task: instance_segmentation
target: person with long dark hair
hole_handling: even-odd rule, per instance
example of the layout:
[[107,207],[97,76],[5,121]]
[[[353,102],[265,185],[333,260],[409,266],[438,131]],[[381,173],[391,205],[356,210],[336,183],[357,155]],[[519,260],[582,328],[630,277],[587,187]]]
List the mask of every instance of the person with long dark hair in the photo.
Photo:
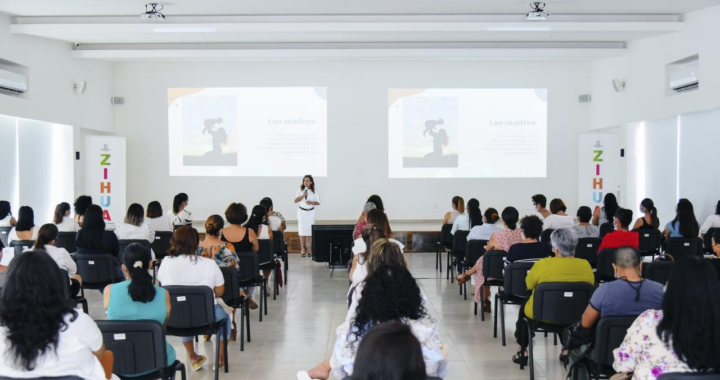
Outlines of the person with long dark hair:
[[110,254],[116,257],[119,255],[119,244],[117,236],[111,231],[105,231],[106,225],[103,216],[103,212],[101,207],[93,204],[87,207],[84,216],[83,225],[77,235],[77,241],[78,253],[103,253]]
[[307,175],[303,177],[303,181],[299,188],[295,194],[294,203],[298,205],[297,215],[298,225],[298,234],[300,238],[301,248],[301,257],[312,256],[312,227],[315,223],[315,206],[320,205],[320,197],[317,191],[312,175]]
[[[272,240],[273,236],[272,232],[267,223],[266,212],[265,207],[256,204],[253,208],[244,226],[248,229],[253,231],[257,237],[258,240]],[[273,269],[267,268],[269,269],[263,269],[263,274],[266,279],[268,279]],[[269,293],[269,282],[267,288]]]
[[390,380],[404,380],[408,379],[419,380],[425,379],[427,375],[423,356],[422,347],[410,328],[406,324],[395,322],[389,322],[372,327],[363,338],[358,348],[354,364],[354,370],[350,380],[373,380],[377,379]]
[[[386,214],[378,209],[374,209],[368,212],[367,221],[367,225],[374,225],[383,231],[384,237],[388,239],[399,247],[402,252],[404,249],[404,245],[400,242],[392,238],[395,237],[394,236],[387,217]],[[368,251],[369,249],[362,238],[354,239],[353,253],[358,254]]]
[[65,202],[60,202],[56,207],[54,212],[53,221],[54,224],[57,225],[59,232],[77,232],[80,228],[78,224],[70,215],[71,211],[71,207],[69,203]]
[[159,201],[153,201],[148,204],[146,212],[146,219],[149,225],[151,230],[155,232],[166,231],[173,231],[172,219],[167,215],[165,215],[163,211],[162,206]]
[[385,212],[384,204],[382,199],[379,195],[375,194],[373,194],[367,199],[367,203],[368,202],[374,203],[377,209],[383,212]]
[[463,198],[459,196],[454,196],[451,202],[451,206],[452,210],[446,213],[443,219],[443,224],[454,224],[457,217],[465,213],[465,203]]
[[720,372],[720,357],[717,353],[720,342],[720,325],[714,323],[720,315],[720,285],[715,270],[707,261],[697,257],[683,257],[675,263],[667,283],[661,310],[647,310],[638,317],[629,329],[621,345],[613,351],[614,357],[613,369],[618,372],[632,372],[633,380],[655,380],[664,373],[681,372]]
[[646,198],[641,201],[640,206],[640,211],[643,215],[637,219],[632,229],[633,230],[658,230],[660,224],[659,220],[657,216],[657,210],[652,199]]
[[571,228],[574,226],[574,222],[571,216],[566,214],[567,209],[563,201],[557,197],[550,202],[550,207],[551,215],[547,216],[543,221],[543,230],[548,229],[555,229],[562,228],[566,227]]
[[699,225],[695,216],[693,205],[688,199],[682,198],[679,201],[676,207],[676,216],[672,221],[668,222],[663,232],[666,239],[673,238],[694,238],[699,236]]
[[8,244],[16,240],[36,240],[37,236],[37,230],[35,229],[34,218],[34,212],[32,208],[28,206],[21,206],[18,212],[18,219],[16,225],[11,230],[8,235]]
[[[142,244],[132,243],[126,247],[123,256],[122,270],[124,275],[125,281],[107,286],[103,294],[104,298],[104,306],[108,320],[154,320],[164,325],[170,316],[171,304],[169,293],[164,288],[154,285],[152,277],[148,272],[151,260],[150,252]],[[175,362],[176,356],[174,348],[166,342],[166,353],[168,366]]]
[[[345,321],[336,331],[337,336],[332,356],[307,372],[312,379],[328,379],[331,372],[335,378],[340,379],[353,374],[355,360],[359,346],[370,329],[375,326],[390,322],[399,322],[408,325],[415,336],[420,341],[427,376],[444,376],[447,370],[447,348],[441,341],[437,323],[428,315],[426,307],[427,302],[415,280],[404,266],[396,264],[380,266],[368,275],[363,284],[359,297],[353,297],[352,304]],[[380,239],[375,245],[384,244],[390,247],[394,244]]]
[[180,193],[175,196],[173,200],[172,215],[172,222],[176,229],[180,226],[192,225],[192,215],[190,211],[186,209],[189,203],[189,198],[187,194],[183,193]]
[[[106,354],[100,329],[89,315],[77,312],[68,294],[67,277],[58,267],[56,263],[45,251],[36,250],[24,253],[14,258],[10,264],[5,285],[1,296],[0,321],[0,374],[12,378],[29,378],[76,376],[88,380],[103,380],[107,378],[101,362]],[[111,359],[108,367],[112,368]]]
[[[468,206],[466,210],[463,206],[463,212],[458,215],[455,219],[452,224],[451,234],[454,235],[456,231],[460,230],[463,231],[468,231],[472,228],[469,215],[471,202],[472,203],[473,213],[475,218],[475,222],[482,223],[480,212],[480,203],[475,199],[473,198],[468,201]],[[458,198],[461,200],[458,200],[459,204],[463,203],[462,198]]]
[[284,231],[287,227],[285,219],[283,215],[279,212],[275,211],[272,199],[267,196],[260,201],[259,205],[263,206],[266,210],[268,224],[273,231]]
[[[481,223],[477,223],[476,220],[475,212],[470,213],[471,224],[472,226],[467,238],[468,241],[473,240],[487,240],[489,241],[493,233],[501,231],[503,229],[496,224],[500,219],[498,212],[495,208],[490,207],[483,212]],[[478,212],[479,210],[479,201],[478,203]]]
[[596,209],[593,214],[592,223],[593,225],[600,226],[605,223],[612,222],[612,219],[615,215],[619,206],[616,196],[612,193],[607,193],[604,198],[603,203],[603,207]]
[[8,227],[15,226],[16,222],[15,218],[13,217],[11,209],[11,205],[8,201],[2,200],[0,203],[0,227]]
[[82,228],[84,220],[84,215],[88,207],[93,204],[92,197],[86,195],[82,195],[77,197],[73,205],[75,214],[74,219],[78,224]]
[[59,232],[58,227],[54,224],[46,224],[40,227],[33,249],[46,251],[59,267],[67,272],[70,277],[71,288],[70,289],[70,294],[73,298],[79,293],[82,283],[82,279],[77,273],[77,265],[70,255],[68,251],[64,248],[55,247],[56,240]]
[[[385,234],[381,228],[374,224],[368,224],[363,227],[360,240],[361,238],[365,248],[363,251],[355,248],[360,245],[356,243],[353,247],[353,261],[349,275],[352,283],[349,290],[352,291],[353,287],[363,281],[367,275],[367,269],[366,265],[370,251],[370,249],[377,240],[387,238]],[[393,241],[395,240],[387,239]]]
[[720,201],[718,201],[715,210],[714,214],[707,217],[705,221],[700,228],[700,232],[703,239],[704,239],[706,234],[710,228],[720,228]]

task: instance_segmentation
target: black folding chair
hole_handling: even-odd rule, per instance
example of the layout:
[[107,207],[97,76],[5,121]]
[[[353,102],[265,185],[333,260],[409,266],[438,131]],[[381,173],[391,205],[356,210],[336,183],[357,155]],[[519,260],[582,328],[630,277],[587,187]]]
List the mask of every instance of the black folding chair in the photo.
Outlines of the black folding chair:
[[666,284],[670,276],[671,271],[674,266],[674,261],[655,261],[655,262],[643,264],[643,278],[657,282],[664,285]]
[[575,257],[578,258],[587,260],[590,264],[592,268],[597,268],[598,249],[603,239],[597,238],[582,238],[578,239],[578,243],[576,247],[575,253]]
[[[592,294],[595,288],[592,284],[577,282],[549,282],[540,284],[534,289],[533,319],[525,318],[528,329],[528,361],[530,380],[534,380],[533,332],[543,332],[547,333],[560,334],[569,325],[581,319],[583,313],[587,307]],[[521,369],[525,368],[521,363]]]
[[612,264],[614,260],[614,254],[616,249],[612,248],[607,248],[602,250],[598,253],[597,260],[597,268],[595,273],[596,283],[598,284],[602,282],[609,282],[615,280],[614,271]]
[[11,242],[10,241],[9,247],[14,248],[14,256],[18,256],[24,252],[24,251],[33,249],[33,248],[35,241],[31,240],[15,240]]
[[215,322],[215,295],[213,290],[206,286],[163,286],[169,293],[171,304],[171,312],[166,324],[167,330],[167,335],[183,337],[195,337],[199,335],[210,334],[217,334],[215,353],[215,380],[219,379],[220,342],[223,341],[225,362],[224,370],[227,374],[229,370],[229,365],[225,324],[223,320]]
[[103,289],[108,285],[121,281],[116,271],[117,263],[115,259],[111,254],[101,253],[76,253],[73,258],[77,265],[78,270],[77,272],[83,280],[82,289]]
[[155,231],[155,240],[152,242],[151,247],[156,256],[156,260],[160,261],[167,255],[167,251],[169,250],[171,246],[170,241],[174,232],[168,231]]
[[498,292],[495,297],[494,334],[494,338],[497,338],[498,307],[499,311],[501,324],[502,346],[506,346],[505,315],[505,305],[520,305],[521,307],[533,293],[527,288],[526,281],[527,274],[528,274],[535,262],[527,261],[519,261],[507,265],[504,270],[504,284],[503,289]]
[[601,318],[595,328],[594,348],[590,357],[581,359],[577,365],[585,365],[591,375],[597,380],[601,378],[608,378],[616,373],[612,367],[614,360],[613,351],[620,346],[626,335],[628,330],[638,316],[617,316]]
[[720,380],[720,373],[685,373],[677,372],[675,373],[666,373],[660,376],[657,380]]
[[[488,240],[468,240],[466,246],[466,251],[465,258],[463,262],[463,272],[472,267],[475,266],[480,257],[484,255]],[[464,282],[462,292],[466,301],[467,299],[467,282]]]
[[665,253],[672,255],[676,261],[682,257],[691,256],[702,256],[703,249],[702,247],[703,243],[702,239],[698,237],[692,238],[669,238],[666,243]]
[[[490,287],[495,286],[499,287],[504,285],[504,276],[503,272],[505,263],[505,258],[508,254],[504,251],[498,250],[493,250],[485,253],[484,255],[482,271],[478,274],[484,278],[484,285],[479,290],[480,304],[482,308],[485,302],[483,287],[488,286]],[[475,302],[474,309],[474,315],[477,315],[478,304]],[[481,320],[485,321],[484,310],[481,314]]]
[[289,263],[289,260],[286,241],[285,240],[283,231],[273,231],[273,244],[274,252],[277,256],[281,258],[284,264],[284,282],[287,283]]
[[653,257],[660,254],[662,233],[658,230],[639,229],[633,231],[638,232],[639,238],[639,245],[638,249],[643,257],[646,256],[651,256]]
[[250,342],[250,326],[249,309],[247,299],[239,295],[239,271],[235,268],[225,267],[221,267],[225,285],[224,292],[222,298],[226,305],[234,309],[240,309],[241,314],[240,323],[240,347],[241,351],[244,351],[244,347],[245,325],[247,325],[248,337],[248,342]]
[[56,241],[55,246],[59,248],[64,248],[70,253],[77,252],[77,232],[59,232]]
[[263,312],[263,305],[267,309],[267,296],[265,286],[266,288],[267,281],[260,272],[259,258],[257,253],[253,252],[238,252],[237,255],[240,262],[239,287],[258,286],[260,289],[260,304],[259,321],[262,322]]
[[[447,258],[447,276],[451,281],[451,283],[454,283],[454,267],[452,258],[455,258],[456,262],[459,260],[464,260],[465,255],[465,251],[467,244],[467,238],[469,231],[457,230],[453,236],[453,243],[452,247],[449,252]],[[460,294],[462,294],[462,289],[460,289]]]
[[551,241],[550,237],[554,229],[546,229],[542,231],[540,239],[541,242],[545,242],[550,243]]
[[[276,300],[276,297],[279,292],[279,285],[277,273],[278,260],[274,253],[273,241],[268,239],[259,239],[259,248],[257,254],[258,254],[260,269],[265,270],[269,269],[272,271],[273,279],[273,300]],[[266,302],[264,311],[267,316],[267,304]]]
[[15,378],[4,376],[0,376],[0,380],[83,380],[83,378],[76,376],[69,376],[49,377],[45,377],[23,378]]
[[[162,325],[158,322],[153,320],[98,320],[96,322],[103,336],[105,348],[114,353],[113,373],[123,380],[153,380],[157,379],[174,380],[176,372],[180,370],[182,380],[186,380],[185,366],[179,360],[175,360],[171,365],[167,367],[167,357],[165,336]],[[145,374],[137,376],[140,372]]]
[[70,292],[70,278],[68,273],[65,269],[61,269],[62,273],[67,277],[68,281],[63,281],[63,285],[68,292],[70,298],[77,304],[81,304],[82,307],[85,314],[89,314],[89,308],[87,299],[85,298],[84,291],[81,286],[79,296],[73,296]]
[[439,270],[440,274],[442,271],[442,257],[441,250],[443,249],[447,250],[452,249],[453,243],[453,236],[451,233],[452,228],[452,224],[444,224],[441,229],[440,241],[437,242],[436,266],[436,270]]
[[603,238],[606,234],[614,231],[614,224],[611,222],[607,222],[602,224],[599,226],[599,238]]
[[15,227],[9,226],[5,226],[7,227],[0,227],[0,240],[2,243],[4,247],[9,247],[9,245],[8,240],[10,231]]

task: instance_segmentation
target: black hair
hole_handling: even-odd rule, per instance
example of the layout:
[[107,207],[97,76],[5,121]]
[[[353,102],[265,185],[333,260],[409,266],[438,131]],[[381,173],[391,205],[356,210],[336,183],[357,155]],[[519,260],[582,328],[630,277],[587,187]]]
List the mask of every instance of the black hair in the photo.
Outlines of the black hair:
[[[0,201],[0,219],[3,219],[9,215],[12,215],[11,210],[11,206],[9,202],[4,200]],[[720,201],[719,204],[720,206]]]
[[43,250],[32,250],[17,256],[10,263],[2,295],[2,308],[0,308],[0,325],[7,329],[7,340],[9,344],[9,352],[18,366],[26,371],[35,370],[38,359],[51,352],[57,353],[60,332],[68,328],[66,317],[70,315],[70,322],[79,317],[70,298],[67,274],[59,268],[55,261]]
[[[123,253],[123,263],[131,278],[131,281],[128,287],[128,293],[134,302],[150,303],[155,298],[156,290],[153,284],[152,277],[148,272],[150,263],[151,255],[148,249],[143,245],[139,243],[132,243],[126,247]],[[134,267],[137,262],[142,264],[138,267]]]
[[82,195],[77,197],[74,203],[74,211],[76,215],[84,215],[87,209],[92,203],[92,196]]
[[605,214],[609,222],[615,216],[617,211],[619,207],[616,197],[613,193],[607,193],[605,196],[603,201]]
[[260,226],[267,223],[265,220],[266,214],[266,210],[263,206],[257,205],[253,207],[252,212],[244,226],[245,227],[254,230],[256,234],[259,234]]
[[188,201],[189,198],[187,194],[183,193],[179,193],[174,197],[173,204],[173,213],[177,215],[180,211],[180,205],[184,202]]
[[162,207],[159,201],[153,201],[148,204],[146,212],[146,217],[151,218],[151,219],[160,217],[164,214],[163,213]]
[[715,214],[718,215],[720,215],[720,200],[719,200],[716,206]]
[[36,249],[44,250],[45,245],[49,245],[53,240],[56,240],[59,233],[58,227],[54,224],[46,224],[41,226],[38,232],[38,235],[33,248]]
[[360,342],[354,364],[354,370],[350,380],[371,380],[380,379],[387,380],[426,379],[426,369],[422,349],[419,341],[413,334],[409,326],[402,323],[391,322],[378,325],[370,329]]
[[514,230],[516,229],[519,217],[519,213],[517,209],[513,207],[506,207],[502,212],[501,216],[503,221],[509,229]]
[[712,240],[714,240],[715,244],[720,244],[720,229],[715,229],[712,236]]
[[309,179],[311,181],[311,185],[309,187],[310,190],[314,192],[315,192],[315,184],[314,179],[312,175],[306,175],[303,177],[303,181],[300,186],[300,190],[304,190],[305,186],[304,185],[304,181],[305,179]]
[[66,212],[70,211],[71,208],[68,202],[60,202],[56,207],[54,212],[53,221],[56,224],[60,224],[62,223],[65,216]]
[[227,208],[225,212],[225,216],[227,221],[231,224],[240,225],[248,220],[247,209],[242,203],[231,203]]
[[589,223],[592,217],[592,210],[587,206],[580,206],[578,210],[576,216],[577,216],[579,221],[583,223]]
[[355,328],[354,333],[358,341],[366,333],[368,329],[376,325],[387,322],[398,322],[408,320],[419,320],[428,316],[427,311],[424,306],[421,293],[416,281],[405,267],[397,264],[390,264],[380,266],[365,279],[364,286],[357,308],[357,314],[352,323]]
[[520,227],[525,237],[531,239],[539,239],[542,233],[543,229],[543,222],[538,216],[534,215],[529,215],[524,217],[520,222]]
[[77,236],[77,246],[80,247],[90,249],[100,249],[102,237],[104,233],[106,225],[103,216],[102,208],[98,205],[92,204],[85,210],[83,225]]
[[556,214],[560,212],[560,211],[564,212],[568,209],[567,208],[562,200],[558,198],[556,198],[550,201],[550,210],[552,214]]
[[693,238],[698,236],[699,232],[699,228],[697,220],[694,213],[694,209],[692,203],[687,199],[683,198],[678,201],[676,215],[672,222],[674,226],[677,221],[679,224],[679,232],[686,238]]
[[259,203],[259,205],[264,207],[267,213],[268,212],[269,212],[273,205],[271,198],[267,197],[264,197]]
[[491,207],[485,210],[484,215],[485,218],[488,224],[495,224],[500,218],[496,209]]
[[35,226],[34,221],[34,213],[33,209],[29,206],[21,206],[18,212],[18,217],[17,222],[15,227],[16,231],[29,231]]
[[144,210],[142,206],[137,203],[132,203],[128,208],[124,222],[131,225],[137,226],[141,226],[144,220]]
[[720,347],[720,325],[707,321],[716,321],[720,316],[720,284],[715,270],[709,262],[699,257],[683,257],[675,263],[669,277],[663,303],[663,317],[657,327],[657,334],[667,345],[671,345],[675,354],[692,369],[700,372],[720,369],[720,358],[717,354],[717,347]]
[[538,204],[543,208],[545,208],[547,203],[547,199],[544,195],[540,194],[536,194],[531,197],[532,201],[536,204]]
[[477,226],[483,225],[482,217],[482,213],[480,209],[480,204],[478,200],[472,197],[467,203],[467,210],[469,218],[470,224],[470,228]]
[[616,212],[615,217],[620,223],[623,228],[629,228],[630,224],[632,223],[633,215],[633,211],[631,210],[622,208],[618,208]]
[[375,204],[376,208],[377,209],[383,212],[385,211],[382,199],[379,195],[371,195],[368,199],[366,203],[369,202]]
[[655,228],[659,228],[659,220],[657,216],[657,210],[652,199],[648,198],[644,198],[640,203],[642,207],[648,210],[651,214],[652,226]]

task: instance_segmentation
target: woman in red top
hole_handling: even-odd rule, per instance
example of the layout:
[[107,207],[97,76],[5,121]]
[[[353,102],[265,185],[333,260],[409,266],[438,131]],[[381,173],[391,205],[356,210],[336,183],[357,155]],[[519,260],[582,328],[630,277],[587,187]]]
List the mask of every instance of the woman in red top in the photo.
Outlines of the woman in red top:
[[633,219],[633,210],[618,208],[613,221],[616,230],[605,235],[598,249],[598,253],[604,249],[616,248],[628,246],[638,249],[639,245],[639,236],[638,232],[628,230],[629,226]]

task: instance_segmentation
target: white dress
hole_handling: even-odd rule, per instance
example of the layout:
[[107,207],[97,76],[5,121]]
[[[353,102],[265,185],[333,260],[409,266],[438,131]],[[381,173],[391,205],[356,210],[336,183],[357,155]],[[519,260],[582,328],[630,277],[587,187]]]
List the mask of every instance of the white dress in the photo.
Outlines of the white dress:
[[[307,199],[304,198],[295,203],[299,206],[297,213],[298,227],[298,232],[299,236],[312,236],[312,227],[315,223],[315,205],[308,205],[306,201],[313,201],[320,202],[320,197],[316,188],[315,192],[309,189],[307,191]],[[295,195],[295,198],[300,197],[304,191],[298,188]]]

